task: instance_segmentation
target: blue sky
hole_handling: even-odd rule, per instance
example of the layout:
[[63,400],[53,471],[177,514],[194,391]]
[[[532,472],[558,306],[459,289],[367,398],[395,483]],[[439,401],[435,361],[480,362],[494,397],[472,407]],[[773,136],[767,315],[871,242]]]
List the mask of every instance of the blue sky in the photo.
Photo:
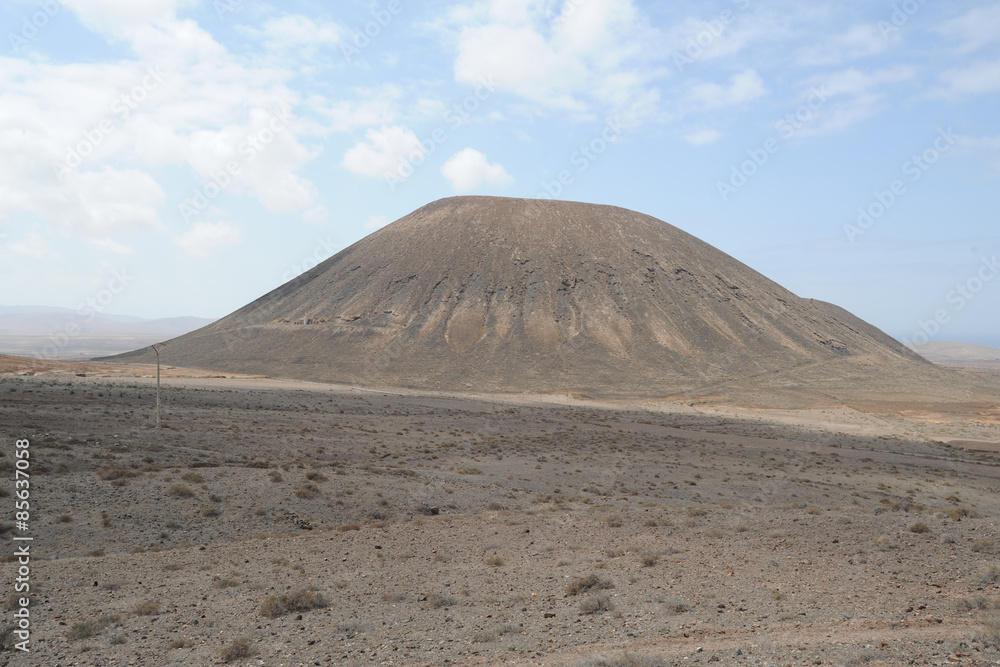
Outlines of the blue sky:
[[440,197],[463,194],[561,198],[622,206],[664,219],[727,252],[802,296],[832,300],[902,340],[958,340],[1000,346],[1000,2],[810,2],[738,0],[662,3],[637,0],[291,1],[276,5],[250,0],[7,0],[0,13],[0,304],[76,307],[96,297],[107,312],[153,317],[184,315],[222,317],[392,220]]

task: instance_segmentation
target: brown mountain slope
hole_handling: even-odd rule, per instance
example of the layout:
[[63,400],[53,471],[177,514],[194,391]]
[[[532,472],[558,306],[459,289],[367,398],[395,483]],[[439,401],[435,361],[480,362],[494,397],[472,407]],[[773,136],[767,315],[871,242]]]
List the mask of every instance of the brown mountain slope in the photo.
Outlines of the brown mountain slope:
[[[175,365],[362,385],[472,391],[585,393],[608,396],[655,397],[714,393],[721,386],[731,396],[755,397],[758,387],[790,397],[815,381],[816,392],[838,394],[838,383],[855,388],[860,378],[878,391],[905,390],[912,378],[940,380],[948,375],[870,325],[833,305],[802,299],[719,250],[662,221],[621,208],[579,203],[484,197],[457,197],[434,202],[365,238],[302,275],[217,322],[169,342],[163,361]],[[140,350],[117,358],[150,361],[151,353]]]

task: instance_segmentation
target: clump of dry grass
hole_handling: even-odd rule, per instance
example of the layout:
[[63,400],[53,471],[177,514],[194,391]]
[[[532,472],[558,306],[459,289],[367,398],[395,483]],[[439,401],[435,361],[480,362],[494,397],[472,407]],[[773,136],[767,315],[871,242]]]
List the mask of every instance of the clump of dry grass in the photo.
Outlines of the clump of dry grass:
[[117,624],[120,620],[120,615],[116,614],[110,614],[74,623],[66,633],[66,637],[72,640],[86,639],[97,635],[110,625]]
[[145,601],[133,607],[131,611],[135,616],[152,616],[159,615],[161,608],[161,604],[154,601]]
[[296,489],[295,494],[296,497],[304,499],[312,499],[316,497],[320,494],[320,489],[317,484],[309,482],[301,485]]
[[565,593],[570,596],[579,595],[593,590],[597,590],[614,588],[614,583],[608,580],[602,578],[595,574],[592,574],[587,576],[578,578],[572,581],[565,589]]
[[106,466],[97,471],[98,476],[101,480],[108,481],[115,481],[131,479],[137,476],[135,472],[118,467]]
[[985,620],[980,630],[974,635],[973,639],[985,645],[995,649],[1000,648],[1000,616],[995,616]]
[[167,488],[167,495],[176,498],[191,498],[195,496],[195,492],[187,484],[176,483]]
[[325,597],[320,593],[312,590],[302,589],[291,593],[269,596],[261,605],[260,613],[267,618],[276,618],[295,611],[306,611],[319,608],[327,608],[329,604]]
[[431,593],[426,596],[428,605],[433,608],[440,608],[453,606],[457,601],[453,598],[444,594],[435,593]]
[[977,511],[960,506],[949,509],[948,513],[949,517],[956,521],[961,521],[964,517],[973,518],[978,516]]
[[993,609],[1000,609],[1000,600],[993,600],[981,595],[967,597],[956,600],[955,605],[956,610],[960,612]]
[[669,598],[663,601],[663,605],[667,612],[674,615],[684,613],[691,610],[690,604],[683,600],[676,598]]
[[975,541],[972,546],[972,551],[978,553],[995,553],[995,546],[993,540],[986,538],[982,538]]
[[241,637],[235,639],[220,650],[220,659],[227,664],[237,660],[246,659],[251,657],[255,654],[250,639],[245,637]]
[[979,583],[988,584],[996,583],[1000,578],[1000,565],[996,564],[987,564],[980,567],[973,575],[973,579]]
[[579,607],[580,613],[585,614],[596,614],[614,610],[614,606],[609,596],[605,594],[599,595],[590,595],[581,600]]

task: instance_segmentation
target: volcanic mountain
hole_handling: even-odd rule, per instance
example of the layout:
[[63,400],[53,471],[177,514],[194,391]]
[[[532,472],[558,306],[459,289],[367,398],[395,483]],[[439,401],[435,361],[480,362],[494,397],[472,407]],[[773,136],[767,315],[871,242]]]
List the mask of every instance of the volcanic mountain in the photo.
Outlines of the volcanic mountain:
[[[913,383],[940,380],[942,372],[886,334],[832,304],[801,298],[698,238],[655,218],[617,207],[570,202],[486,197],[455,197],[431,203],[363,239],[309,271],[219,321],[168,342],[162,359],[172,365],[376,387],[402,387],[452,391],[554,393],[625,397],[667,397],[725,395],[750,401],[759,396],[837,395],[863,388],[873,394],[906,393]],[[139,350],[112,359],[152,362],[149,350]]]

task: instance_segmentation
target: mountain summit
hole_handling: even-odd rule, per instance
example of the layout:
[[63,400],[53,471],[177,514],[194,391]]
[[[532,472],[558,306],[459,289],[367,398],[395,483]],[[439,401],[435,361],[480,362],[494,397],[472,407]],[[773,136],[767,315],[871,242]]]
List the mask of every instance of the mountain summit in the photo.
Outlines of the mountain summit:
[[[421,208],[352,245],[316,267],[217,322],[169,342],[164,358],[169,364],[357,385],[493,392],[577,393],[608,396],[659,397],[712,393],[735,387],[752,395],[757,386],[788,392],[812,383],[828,385],[880,377],[892,387],[911,371],[926,375],[932,366],[889,336],[834,305],[801,298],[696,237],[655,218],[618,207],[569,202],[475,196],[447,198]],[[150,356],[142,350],[118,358],[136,361]]]

